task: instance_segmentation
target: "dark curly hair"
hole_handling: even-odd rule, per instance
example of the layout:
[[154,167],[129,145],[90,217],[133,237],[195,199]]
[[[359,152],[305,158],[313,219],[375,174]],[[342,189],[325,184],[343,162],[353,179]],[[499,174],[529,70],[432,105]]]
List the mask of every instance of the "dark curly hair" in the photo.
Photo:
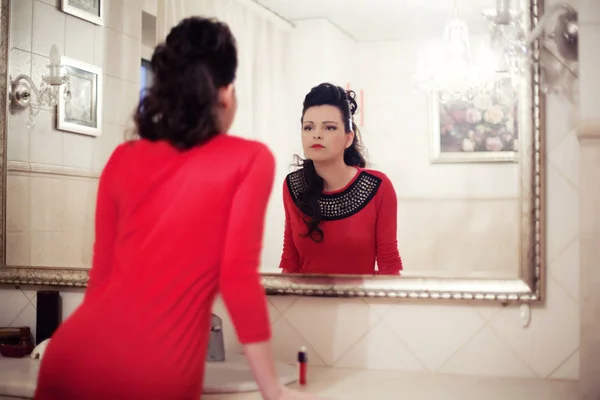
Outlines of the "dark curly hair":
[[219,120],[217,112],[218,90],[234,82],[238,64],[236,41],[227,25],[214,19],[198,17],[191,17],[183,20],[171,30],[164,43],[157,46],[151,60],[153,83],[144,94],[136,110],[134,117],[136,132],[139,137],[152,141],[165,140],[181,151],[186,150],[205,142],[220,132]]
[[[344,152],[344,161],[346,165],[364,168],[366,165],[366,161],[362,153],[363,149],[360,139],[360,133],[353,117],[358,108],[355,91],[345,90],[341,87],[328,83],[323,83],[315,87],[306,95],[304,100],[301,121],[302,122],[306,112],[310,107],[325,105],[335,106],[340,110],[346,133],[355,132],[353,143]],[[309,217],[305,222],[308,229],[306,235],[316,242],[321,242],[323,238],[323,232],[319,225],[322,220],[322,214],[318,200],[322,194],[324,187],[324,180],[316,171],[313,161],[296,156],[296,166],[301,167],[307,185],[305,190],[299,195],[299,209]]]

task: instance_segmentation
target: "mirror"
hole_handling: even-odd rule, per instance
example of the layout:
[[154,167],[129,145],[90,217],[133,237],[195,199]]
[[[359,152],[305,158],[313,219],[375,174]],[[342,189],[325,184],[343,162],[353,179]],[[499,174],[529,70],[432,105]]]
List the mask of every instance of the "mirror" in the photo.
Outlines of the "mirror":
[[[355,1],[342,8],[330,1],[289,2],[261,0],[243,3],[261,23],[250,37],[232,17],[232,11],[206,1],[200,13],[217,16],[229,23],[238,40],[240,63],[237,80],[239,107],[232,133],[267,143],[277,160],[275,184],[268,208],[261,271],[267,291],[272,294],[386,296],[540,302],[543,293],[545,188],[543,96],[538,49],[543,35],[532,37],[528,32],[540,21],[541,1],[459,0],[443,4],[423,2],[409,10],[393,2]],[[153,81],[147,65],[157,38],[168,30],[169,22],[149,1],[141,11],[142,31],[134,52],[117,49],[102,25],[100,9],[72,16],[65,10],[35,2],[38,13],[17,1],[2,0],[3,53],[11,60],[2,80],[6,118],[1,130],[7,138],[3,173],[6,177],[4,266],[0,270],[0,282],[85,286],[90,265],[97,177],[114,147],[123,140],[141,90]],[[67,25],[75,17],[80,29],[102,39],[91,53],[65,57],[66,35],[41,35],[31,25],[31,13]],[[365,162],[339,162],[357,145]],[[107,51],[120,50],[126,61],[106,60]],[[325,82],[334,86],[314,89]],[[305,166],[299,170],[296,155]]]
[[[481,11],[495,9],[496,1],[456,1],[442,5],[405,8],[391,3],[353,2],[349,8],[330,7],[328,3],[293,5],[276,1],[262,0],[258,3],[293,23],[292,48],[297,49],[289,64],[305,66],[292,87],[296,136],[289,136],[295,143],[289,153],[316,160],[313,167],[294,172],[278,182],[266,234],[272,244],[282,236],[288,237],[283,252],[274,246],[265,249],[263,271],[270,274],[287,273],[337,275],[355,274],[380,276],[400,273],[401,277],[506,280],[519,276],[522,268],[532,268],[533,202],[535,198],[532,178],[536,137],[542,128],[531,113],[541,112],[532,99],[531,75],[514,64],[524,62],[516,53],[509,57],[503,44],[493,40],[492,25]],[[326,89],[318,89],[310,96],[311,89],[324,81],[354,91],[351,108],[358,107],[350,122],[346,124],[348,113],[342,109],[308,108],[301,124],[303,100],[325,103]],[[321,218],[317,238],[306,237],[311,219],[307,180],[315,179],[315,168],[333,178],[332,191],[318,197]],[[360,140],[367,163],[366,169],[356,173],[339,161],[344,146],[351,146],[353,133]],[[357,131],[346,135],[349,142],[333,143],[334,150],[303,148],[302,142],[326,141],[328,137],[341,138],[338,126],[356,124]],[[518,10],[512,1],[511,15],[527,30],[529,23],[528,3]],[[276,146],[276,156],[292,165],[293,159]],[[389,201],[394,206],[381,206]]]

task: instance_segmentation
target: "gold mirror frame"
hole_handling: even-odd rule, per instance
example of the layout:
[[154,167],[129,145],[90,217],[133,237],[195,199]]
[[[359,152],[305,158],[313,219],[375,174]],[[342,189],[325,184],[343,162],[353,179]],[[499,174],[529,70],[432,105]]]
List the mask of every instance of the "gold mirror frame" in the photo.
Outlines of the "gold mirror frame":
[[[449,278],[362,276],[287,275],[275,273],[262,273],[263,284],[268,295],[286,295],[340,297],[379,297],[433,300],[457,300],[488,301],[506,303],[540,303],[544,300],[545,284],[545,184],[544,98],[540,83],[540,41],[536,40],[532,45],[533,58],[526,96],[521,96],[520,100],[530,98],[520,108],[531,110],[531,116],[526,123],[530,135],[523,135],[523,141],[529,141],[523,148],[521,183],[522,219],[519,277],[514,279]],[[5,104],[0,109],[0,204],[2,211],[0,218],[0,285],[86,287],[88,279],[88,270],[51,268],[15,267],[6,265],[6,186],[7,168],[6,151],[8,107],[8,88],[7,63],[0,63],[0,104]],[[0,53],[8,61],[9,43],[10,0],[1,0],[0,25],[1,34]],[[543,0],[530,0],[530,18],[532,26],[536,26],[542,11]]]

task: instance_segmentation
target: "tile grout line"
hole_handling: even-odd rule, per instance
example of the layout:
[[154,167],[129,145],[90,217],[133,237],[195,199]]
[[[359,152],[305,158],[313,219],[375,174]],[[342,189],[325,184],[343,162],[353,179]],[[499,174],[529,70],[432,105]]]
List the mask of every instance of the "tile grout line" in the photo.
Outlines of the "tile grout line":
[[313,344],[302,335],[289,320],[285,315],[286,314],[282,313],[283,321],[284,319],[287,323],[296,334],[306,343],[310,345],[310,347],[314,353],[318,358],[324,366],[328,366],[326,362],[323,360],[322,356],[318,354],[313,345]]
[[547,165],[551,165],[557,172],[567,183],[567,184],[579,194],[580,189],[579,188],[578,184],[572,181],[570,177],[569,177],[563,172],[561,168],[560,168],[554,163],[550,160],[550,156],[549,158],[548,156]]
[[[365,331],[365,333],[360,336],[357,340],[344,351],[342,353],[339,357],[332,362],[332,367],[336,367],[336,366],[346,354],[348,354],[357,344],[371,333],[374,328],[382,322],[382,318],[377,315],[370,308],[370,312],[374,314],[377,319],[377,321]],[[366,306],[369,307],[368,303]]]
[[427,372],[432,373],[433,371],[429,368],[427,366],[418,356],[416,352],[410,347],[394,329],[382,318],[382,321],[385,326],[395,335],[399,341],[415,359],[423,368],[425,372]]
[[490,328],[511,351],[513,354],[515,356],[519,359],[532,370],[532,371],[538,378],[542,378],[533,367],[530,363],[523,359],[516,349],[513,348],[493,326],[490,322],[491,322],[491,320],[487,323]]
[[571,246],[575,244],[575,242],[580,240],[580,235],[578,232],[568,243],[556,256],[553,260],[549,260],[546,264],[546,268],[548,277],[552,278],[555,283],[557,283],[578,305],[580,302],[580,300],[566,289],[557,277],[554,276],[549,267],[551,263],[555,263]]
[[23,306],[11,321],[9,324],[9,326],[13,326],[12,325],[24,311],[27,307],[27,306],[31,305],[31,304],[28,298],[22,290],[22,289],[19,288],[18,291],[27,299],[27,303]]
[[402,303],[402,299],[398,298],[394,298],[391,306],[380,315],[381,322],[388,328],[405,348],[422,367],[425,371],[430,373],[432,372],[418,356],[417,354],[402,338],[385,320],[385,316],[391,312],[392,308],[396,307],[400,307]]
[[461,344],[448,356],[440,364],[433,372],[437,374],[442,374],[441,369],[452,359],[469,343],[487,326],[488,326],[490,321],[488,321],[484,318],[475,310],[470,310],[484,323],[480,327]]
[[282,315],[289,309],[298,301],[299,297],[295,296],[288,296],[293,298],[295,299],[285,308],[286,309],[281,310],[273,303],[269,300],[269,297],[286,297],[284,296],[267,296],[267,298],[270,304]]
[[579,345],[575,350],[566,357],[564,361],[563,361],[545,377],[542,379],[549,380],[553,380],[564,379],[562,378],[552,378],[553,375],[563,366],[580,350],[580,349]]
[[277,316],[271,320],[270,312],[269,311],[270,327],[271,327],[281,318],[282,314],[271,302],[267,299],[268,304],[272,307],[271,308],[275,310],[276,313],[277,311]]
[[568,297],[572,299],[579,308],[580,301],[577,297],[570,293],[570,291],[565,288],[557,278],[552,275],[554,274],[549,274],[546,276],[550,279],[556,284],[563,290],[564,290]]

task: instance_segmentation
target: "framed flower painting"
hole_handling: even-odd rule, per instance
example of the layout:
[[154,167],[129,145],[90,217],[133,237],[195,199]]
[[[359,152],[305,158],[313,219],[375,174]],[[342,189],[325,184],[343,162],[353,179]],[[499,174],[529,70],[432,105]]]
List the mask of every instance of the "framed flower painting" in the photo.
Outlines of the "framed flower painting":
[[518,162],[519,137],[520,129],[518,103],[518,91],[514,88],[510,78],[504,77],[478,88],[470,88],[463,91],[437,91],[432,94],[432,131],[431,144],[432,162],[438,163],[461,162]]

